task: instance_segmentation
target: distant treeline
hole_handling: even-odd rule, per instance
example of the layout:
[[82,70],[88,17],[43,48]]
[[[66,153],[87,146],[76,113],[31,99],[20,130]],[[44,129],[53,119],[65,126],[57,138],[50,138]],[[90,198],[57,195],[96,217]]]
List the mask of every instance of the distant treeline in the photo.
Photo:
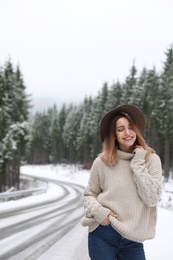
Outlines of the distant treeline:
[[138,106],[144,113],[146,117],[147,125],[145,133],[145,138],[149,146],[153,147],[160,156],[163,164],[164,175],[167,179],[173,167],[173,47],[171,46],[165,51],[165,60],[161,71],[157,73],[156,68],[149,69],[145,68],[139,73],[134,63],[123,83],[118,81],[111,85],[104,83],[96,97],[87,97],[78,105],[68,105],[64,104],[60,110],[53,106],[46,111],[36,113],[31,120],[30,110],[31,102],[30,98],[26,93],[26,88],[19,67],[13,68],[11,61],[8,61],[0,71],[0,171],[0,186],[1,191],[5,190],[13,185],[19,188],[19,168],[21,163],[37,164],[58,163],[79,163],[84,165],[84,167],[89,167],[94,159],[101,151],[102,147],[99,134],[99,122],[104,113],[118,105],[128,103]]

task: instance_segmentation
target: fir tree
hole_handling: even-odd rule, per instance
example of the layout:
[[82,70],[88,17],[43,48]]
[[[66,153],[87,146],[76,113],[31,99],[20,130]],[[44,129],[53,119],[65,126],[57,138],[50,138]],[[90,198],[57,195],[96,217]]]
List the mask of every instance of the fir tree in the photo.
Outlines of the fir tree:
[[[1,148],[0,157],[0,187],[1,191],[8,189],[12,185],[19,189],[19,168],[25,149],[25,145],[29,138],[28,124],[26,121],[28,118],[28,108],[29,102],[25,93],[25,87],[23,83],[21,74],[19,68],[15,71],[12,64],[10,60],[5,63],[4,68],[1,68],[0,75],[0,90],[1,94],[0,101],[0,134],[1,140],[0,144]],[[23,109],[24,106],[27,109]]]
[[160,110],[158,115],[157,116],[157,122],[160,136],[164,141],[164,174],[167,179],[168,177],[171,164],[171,160],[170,155],[171,147],[173,136],[173,47],[171,46],[166,52],[166,59],[164,63],[163,71],[161,75],[160,96],[161,97],[160,102]]
[[137,86],[137,70],[134,63],[133,64],[130,70],[130,75],[126,77],[125,83],[123,85],[123,89],[122,89],[123,91],[122,102],[125,103],[135,104],[135,99],[134,94],[136,90]]
[[111,86],[109,91],[108,94],[107,99],[106,106],[105,106],[107,110],[113,109],[115,107],[121,104],[122,96],[122,87],[119,81],[116,82],[116,83]]

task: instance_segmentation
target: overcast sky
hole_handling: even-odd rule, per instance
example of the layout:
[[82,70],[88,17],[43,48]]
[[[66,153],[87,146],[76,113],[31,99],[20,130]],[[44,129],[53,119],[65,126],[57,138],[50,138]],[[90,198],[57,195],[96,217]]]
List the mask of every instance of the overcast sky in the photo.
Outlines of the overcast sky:
[[172,13],[173,7],[173,1],[169,0],[54,0],[0,0],[0,65],[2,66],[10,56],[14,66],[19,64],[24,78],[28,93],[32,93],[33,103],[39,99],[58,100],[62,102],[83,100],[86,95],[96,96],[105,81],[111,84],[117,80],[123,81],[128,74],[134,59],[139,72],[145,66],[149,69],[155,65],[157,70],[160,70],[165,57],[164,53],[169,46],[173,43],[173,17]]

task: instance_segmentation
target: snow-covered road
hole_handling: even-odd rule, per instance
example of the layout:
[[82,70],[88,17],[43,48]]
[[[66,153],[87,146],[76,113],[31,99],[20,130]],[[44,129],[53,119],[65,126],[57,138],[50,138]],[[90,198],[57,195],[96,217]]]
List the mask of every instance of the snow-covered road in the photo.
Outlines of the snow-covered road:
[[[0,212],[1,221],[0,226],[1,230],[0,235],[0,259],[4,260],[9,259],[13,260],[26,259],[35,259],[44,252],[69,231],[72,227],[78,223],[82,215],[82,195],[84,187],[78,184],[54,180],[45,179],[49,184],[54,184],[59,191],[59,198],[56,192],[54,194],[51,198],[39,201],[37,200],[31,203],[23,203],[15,203],[19,206],[13,204],[13,207],[7,208],[8,203],[3,203]],[[33,196],[37,198],[39,196]]]
[[87,228],[83,228],[79,222],[78,224],[63,237],[36,260],[45,260],[49,259],[54,260],[89,260],[87,244]]

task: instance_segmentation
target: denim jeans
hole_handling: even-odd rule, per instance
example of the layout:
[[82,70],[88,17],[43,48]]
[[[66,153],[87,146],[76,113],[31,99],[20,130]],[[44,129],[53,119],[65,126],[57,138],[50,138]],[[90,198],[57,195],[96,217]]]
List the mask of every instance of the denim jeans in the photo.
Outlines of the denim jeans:
[[146,260],[142,242],[141,244],[127,239],[123,237],[114,229],[113,229],[111,225],[105,226],[101,226],[97,227],[94,231],[89,233],[88,241],[89,255],[91,259],[92,260]]

